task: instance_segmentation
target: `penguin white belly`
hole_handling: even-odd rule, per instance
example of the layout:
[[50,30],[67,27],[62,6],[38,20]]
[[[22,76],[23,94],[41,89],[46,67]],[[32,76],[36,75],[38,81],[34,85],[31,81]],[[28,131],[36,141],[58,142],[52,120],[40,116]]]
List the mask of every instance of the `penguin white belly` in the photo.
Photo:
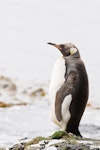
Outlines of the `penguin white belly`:
[[52,121],[59,126],[64,130],[66,129],[66,126],[71,116],[70,117],[69,106],[70,104],[72,99],[72,95],[71,94],[66,96],[64,99],[63,104],[62,102],[61,112],[62,116],[62,120],[60,123],[57,119],[55,113],[55,106],[56,94],[59,89],[63,84],[65,81],[65,73],[66,69],[65,64],[65,60],[62,55],[61,57],[59,57],[55,63],[52,74],[50,83],[49,92],[50,107],[51,107],[50,113]]

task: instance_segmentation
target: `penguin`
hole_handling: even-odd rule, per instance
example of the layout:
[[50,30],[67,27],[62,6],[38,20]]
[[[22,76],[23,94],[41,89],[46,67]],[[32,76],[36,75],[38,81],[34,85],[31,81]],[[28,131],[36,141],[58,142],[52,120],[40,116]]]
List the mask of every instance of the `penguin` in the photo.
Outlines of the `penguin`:
[[51,77],[49,89],[50,112],[51,120],[63,130],[67,132],[67,133],[71,133],[77,136],[82,136],[79,130],[79,125],[81,118],[83,114],[88,100],[89,90],[89,85],[87,72],[83,61],[82,60],[78,49],[75,45],[71,43],[64,44],[46,43],[55,47],[61,52],[61,56],[57,59],[54,65],[53,71]]

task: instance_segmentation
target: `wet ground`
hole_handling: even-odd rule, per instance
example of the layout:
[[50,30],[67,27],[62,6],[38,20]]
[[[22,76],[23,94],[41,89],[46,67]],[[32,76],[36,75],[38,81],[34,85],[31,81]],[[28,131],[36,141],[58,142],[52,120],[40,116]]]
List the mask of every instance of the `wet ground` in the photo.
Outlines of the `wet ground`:
[[[33,138],[33,137],[42,135],[43,136],[47,136],[51,135],[51,133],[57,130],[60,130],[56,125],[52,123],[50,119],[49,109],[49,101],[48,92],[49,84],[37,84],[31,81],[29,82],[20,83],[18,80],[13,80],[7,77],[1,76],[0,79],[0,147],[3,146],[11,146],[15,144],[16,143],[20,142],[21,139],[29,138]],[[80,130],[83,136],[86,137],[96,138],[96,139],[100,138],[100,116],[99,118],[100,112],[100,108],[96,106],[89,103],[88,104],[86,110],[83,116],[81,121]]]
[[[16,144],[14,143],[19,143],[21,139],[28,138],[32,138],[36,136],[42,135],[43,136],[47,136],[51,134],[53,132],[60,129],[51,122],[49,114],[49,109],[48,100],[36,100],[33,105],[21,106],[16,106],[8,108],[0,108],[0,146],[10,146]],[[87,108],[81,122],[80,130],[83,136],[86,137],[94,138],[99,139],[100,137],[100,125],[99,127],[100,120],[99,113],[100,115],[100,110],[95,110],[88,108]]]

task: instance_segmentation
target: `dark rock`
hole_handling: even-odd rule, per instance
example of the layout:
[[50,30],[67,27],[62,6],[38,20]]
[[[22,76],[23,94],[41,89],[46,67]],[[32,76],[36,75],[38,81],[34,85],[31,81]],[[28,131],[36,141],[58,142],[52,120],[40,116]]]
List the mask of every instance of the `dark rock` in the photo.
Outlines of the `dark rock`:
[[20,144],[17,144],[12,147],[8,149],[10,150],[24,150],[24,145]]

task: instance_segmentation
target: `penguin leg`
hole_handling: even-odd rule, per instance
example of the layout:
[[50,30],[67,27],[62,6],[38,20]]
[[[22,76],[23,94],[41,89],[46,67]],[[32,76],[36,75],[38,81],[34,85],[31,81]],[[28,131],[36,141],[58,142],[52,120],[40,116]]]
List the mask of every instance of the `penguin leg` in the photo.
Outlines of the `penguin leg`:
[[82,137],[81,133],[80,133],[79,129],[75,129],[75,127],[72,131],[72,129],[67,130],[69,129],[66,129],[66,132],[74,134],[74,135]]
[[73,122],[73,119],[70,119],[68,123],[66,128],[66,132],[71,133],[75,134],[74,135],[82,137],[82,136],[78,128],[79,124],[75,124],[75,122]]
[[82,136],[80,133],[80,132],[78,128],[76,135],[77,133],[77,136],[83,137]]
[[76,137],[77,136],[83,137],[82,136],[80,133],[79,129],[78,128],[75,133]]

